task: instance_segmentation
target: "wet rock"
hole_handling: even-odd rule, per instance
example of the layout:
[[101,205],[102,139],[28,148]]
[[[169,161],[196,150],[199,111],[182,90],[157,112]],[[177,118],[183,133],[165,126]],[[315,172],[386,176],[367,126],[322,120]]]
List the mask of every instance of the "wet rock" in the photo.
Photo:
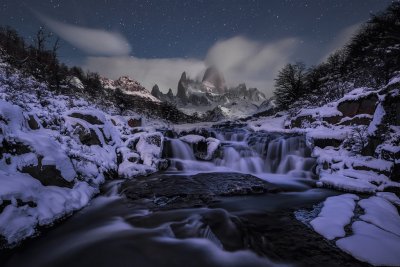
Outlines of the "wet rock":
[[262,180],[252,175],[235,173],[205,173],[192,176],[159,174],[154,174],[148,177],[139,178],[134,180],[124,182],[119,191],[124,194],[127,198],[132,200],[149,199],[162,199],[163,204],[161,208],[156,202],[152,208],[159,208],[168,209],[198,206],[204,206],[215,201],[217,196],[231,196],[238,195],[261,194],[268,192],[276,191],[276,188],[269,183]]
[[366,114],[373,115],[375,111],[376,104],[378,100],[378,98],[376,94],[369,94],[368,96],[360,98],[356,100],[347,100],[343,101],[338,104],[337,109],[342,113],[344,117],[354,117],[355,115],[362,114]]
[[91,124],[98,125],[102,125],[104,124],[100,119],[95,116],[88,114],[84,114],[76,112],[74,112],[68,115],[71,117],[72,117],[76,118],[81,119]]

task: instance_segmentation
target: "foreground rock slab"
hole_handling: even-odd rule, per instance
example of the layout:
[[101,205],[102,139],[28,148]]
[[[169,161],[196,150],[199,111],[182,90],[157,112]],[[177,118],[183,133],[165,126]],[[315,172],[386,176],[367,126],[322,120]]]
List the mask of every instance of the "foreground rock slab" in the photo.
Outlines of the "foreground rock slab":
[[152,201],[154,205],[153,208],[171,209],[178,208],[204,206],[217,200],[216,197],[221,196],[247,195],[254,194],[262,194],[268,192],[276,192],[277,188],[271,184],[249,174],[233,173],[204,173],[193,175],[194,176],[166,173],[162,174],[155,174],[148,177],[144,177],[124,182],[120,189],[120,193],[123,193],[129,200],[142,200],[146,199]]

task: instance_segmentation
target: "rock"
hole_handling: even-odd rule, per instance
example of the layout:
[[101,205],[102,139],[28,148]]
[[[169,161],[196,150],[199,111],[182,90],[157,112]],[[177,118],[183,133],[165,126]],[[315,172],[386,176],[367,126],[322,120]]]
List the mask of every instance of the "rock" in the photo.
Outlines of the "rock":
[[343,101],[338,104],[337,109],[342,113],[344,117],[353,117],[356,115],[362,114],[366,114],[373,115],[375,111],[376,104],[378,100],[378,98],[376,94],[369,94],[368,96],[360,98],[356,100],[347,100]]
[[3,140],[0,147],[0,158],[1,158],[3,153],[7,153],[13,155],[20,155],[28,153],[32,151],[29,146],[25,144],[18,141],[8,141],[4,139]]
[[369,125],[371,123],[372,119],[372,117],[362,116],[354,116],[356,117],[343,119],[339,124],[342,125]]
[[[166,204],[161,208],[167,209],[182,207],[191,207],[199,205],[203,206],[213,202],[217,196],[231,196],[238,195],[261,194],[277,190],[272,185],[252,175],[235,173],[203,173],[192,176],[164,174],[156,174],[150,176],[124,182],[119,190],[129,199],[134,200],[144,199],[164,198]],[[156,206],[153,208],[160,208]]]
[[212,67],[207,68],[204,74],[202,81],[202,85],[205,89],[204,91],[212,93],[221,94],[222,94],[226,91],[226,87],[225,80],[222,74],[218,71],[216,67],[212,66]]
[[84,120],[89,123],[95,125],[102,125],[104,124],[100,119],[95,116],[88,114],[84,114],[76,112],[74,112],[68,115],[71,117],[78,118]]
[[36,119],[34,115],[30,114],[28,120],[28,125],[30,129],[35,130],[40,129],[40,124]]
[[55,186],[72,188],[74,184],[73,182],[69,182],[65,180],[62,176],[60,171],[53,165],[42,165],[42,158],[44,157],[39,156],[38,159],[38,165],[36,166],[24,166],[21,170],[21,172],[30,174],[33,177],[40,181],[43,185],[48,186]]
[[183,72],[180,79],[178,83],[177,93],[176,97],[180,99],[184,104],[186,103],[188,99],[187,90],[187,83],[186,72]]
[[162,99],[162,94],[157,84],[155,84],[152,89],[151,94],[155,97],[159,99]]
[[330,124],[335,124],[339,123],[342,118],[342,116],[338,115],[332,115],[334,116],[330,116],[322,117],[322,120],[328,122]]
[[397,182],[400,182],[400,163],[394,163],[393,168],[391,172],[390,179]]
[[93,145],[97,145],[102,146],[102,145],[95,131],[92,128],[88,133],[86,130],[83,126],[78,123],[76,127],[80,142],[85,145],[89,146]]
[[315,119],[310,115],[300,115],[290,121],[290,124],[291,128],[301,128],[305,126],[305,124],[309,124],[315,121]]
[[320,138],[318,139],[314,138],[313,141],[314,146],[316,146],[322,148],[329,147],[327,146],[334,147],[338,147],[342,144],[343,140],[339,139],[327,138]]
[[130,118],[127,123],[128,123],[129,126],[133,128],[136,127],[141,127],[142,125],[142,120],[141,118],[137,119],[133,118]]

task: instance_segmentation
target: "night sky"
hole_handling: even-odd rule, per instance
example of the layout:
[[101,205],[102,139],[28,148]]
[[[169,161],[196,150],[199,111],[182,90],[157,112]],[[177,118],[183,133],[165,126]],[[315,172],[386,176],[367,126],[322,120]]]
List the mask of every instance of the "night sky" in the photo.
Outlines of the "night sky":
[[[211,55],[211,48],[221,41],[234,40],[226,44],[228,49],[222,48],[216,51],[232,51],[226,57],[228,61],[237,54],[249,48],[254,50],[251,55],[229,65],[222,64],[221,69],[235,82],[246,81],[267,91],[271,85],[271,80],[278,70],[270,65],[257,63],[243,67],[243,63],[252,62],[264,54],[266,61],[270,60],[272,54],[282,53],[280,61],[273,57],[276,66],[292,61],[302,60],[309,65],[318,63],[328,54],[344,44],[359,25],[368,20],[370,14],[383,10],[391,1],[378,0],[340,1],[238,1],[234,0],[198,1],[164,1],[72,0],[66,1],[52,0],[48,1],[42,0],[23,1],[13,0],[1,0],[0,25],[9,25],[17,29],[20,34],[29,39],[45,21],[39,19],[40,15],[64,23],[90,29],[99,29],[119,34],[126,39],[131,47],[125,58],[133,57],[137,61],[121,64],[121,54],[116,64],[115,58],[108,58],[107,64],[97,61],[96,57],[105,55],[94,55],[72,45],[68,41],[64,41],[60,50],[60,60],[70,65],[75,64],[93,69],[112,78],[121,74],[130,74],[149,87],[153,82],[158,82],[164,91],[173,86],[175,72],[167,74],[161,71],[141,73],[137,64],[142,64],[146,68],[160,68],[160,58],[164,64],[178,73],[183,71],[187,64],[193,64],[187,67],[194,77],[200,65],[217,64],[226,59],[222,56]],[[257,68],[266,68],[266,72],[252,71]],[[117,65],[131,70],[115,69]],[[280,43],[288,38],[292,38],[290,42]],[[97,67],[100,64],[109,67]]]

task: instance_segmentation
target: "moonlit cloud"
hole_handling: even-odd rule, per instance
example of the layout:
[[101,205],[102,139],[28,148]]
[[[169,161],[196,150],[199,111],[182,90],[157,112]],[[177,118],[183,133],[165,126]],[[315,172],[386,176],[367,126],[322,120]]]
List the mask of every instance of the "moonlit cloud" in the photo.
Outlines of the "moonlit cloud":
[[[210,47],[204,59],[170,58],[147,59],[130,56],[131,48],[126,39],[120,34],[97,29],[91,29],[65,24],[38,14],[38,16],[47,26],[61,37],[89,55],[86,59],[83,68],[95,71],[108,78],[115,79],[123,75],[128,75],[137,80],[150,90],[154,84],[158,84],[161,90],[166,92],[170,87],[175,93],[180,76],[184,70],[192,78],[201,78],[207,66],[214,65],[222,72],[229,87],[245,82],[248,87],[255,87],[262,91],[268,96],[272,96],[274,81],[279,71],[285,64],[299,60],[299,55],[305,59],[308,53],[304,53],[305,49],[303,40],[293,37],[284,38],[268,42],[257,41],[241,36],[237,36],[227,39],[218,41]],[[344,45],[351,37],[359,27],[361,23],[357,23],[342,30],[330,45],[322,48],[320,53],[324,55],[320,57],[320,61],[324,60],[328,55]]]
[[271,42],[256,42],[243,37],[235,37],[218,42],[209,49],[205,62],[209,65],[214,65],[224,73],[226,79],[231,86],[244,82],[250,87],[256,87],[263,91],[268,95],[272,94],[274,79],[281,68],[287,63],[292,61],[300,42],[297,38],[287,38],[278,40]]
[[49,28],[63,39],[77,48],[82,50],[88,54],[91,55],[118,56],[127,55],[131,52],[131,48],[127,40],[120,34],[98,29],[93,29],[75,26],[57,21],[40,14],[36,13],[39,19]]
[[176,58],[168,59],[144,59],[133,57],[88,57],[84,67],[91,70],[96,71],[108,77],[115,79],[122,75],[129,75],[143,84],[146,88],[150,89],[154,84],[158,84],[161,90],[165,92],[170,88],[175,92],[182,72],[185,70],[190,77],[200,77],[207,66],[214,65],[222,72],[230,86],[235,86],[244,81],[249,87],[257,87],[268,95],[272,95],[273,83],[277,73],[290,59],[294,52],[298,42],[295,38],[284,39],[269,43],[264,43],[252,41],[242,37],[235,37],[218,42],[210,48],[204,60]]
[[115,79],[123,75],[128,75],[141,83],[146,88],[150,90],[154,84],[158,84],[161,90],[166,92],[170,87],[174,92],[176,90],[178,82],[183,71],[186,71],[189,77],[194,77],[199,75],[206,67],[203,61],[195,59],[183,59],[179,58],[165,59],[145,59],[133,57],[88,57],[83,67],[99,73],[111,79]]

